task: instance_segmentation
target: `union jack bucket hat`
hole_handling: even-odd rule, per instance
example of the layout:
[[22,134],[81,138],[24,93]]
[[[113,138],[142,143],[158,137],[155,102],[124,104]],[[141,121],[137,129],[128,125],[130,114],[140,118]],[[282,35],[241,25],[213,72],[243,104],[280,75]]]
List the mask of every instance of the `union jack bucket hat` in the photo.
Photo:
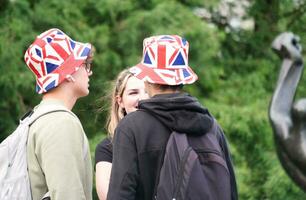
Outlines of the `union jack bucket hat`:
[[29,47],[26,51],[24,57],[26,64],[36,77],[36,92],[40,94],[44,93],[56,87],[66,79],[70,75],[77,71],[89,55],[90,51],[92,47],[91,44],[78,42],[73,40],[61,30],[53,28],[46,31],[39,35],[36,39]]
[[130,69],[130,72],[134,74],[138,78],[142,80],[147,81],[151,83],[165,85],[180,85],[191,84],[195,82],[198,78],[196,74],[193,71],[188,65],[188,55],[189,45],[188,41],[181,37],[177,35],[159,35],[143,39],[143,54],[142,61],[138,64]]

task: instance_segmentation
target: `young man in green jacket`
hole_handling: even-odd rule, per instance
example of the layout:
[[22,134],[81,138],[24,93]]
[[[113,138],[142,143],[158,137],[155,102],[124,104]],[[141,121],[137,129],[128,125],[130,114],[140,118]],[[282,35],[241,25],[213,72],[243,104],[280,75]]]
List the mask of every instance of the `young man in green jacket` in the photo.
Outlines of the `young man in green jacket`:
[[89,78],[92,74],[91,65],[93,54],[93,48],[91,44],[78,42],[73,40],[61,30],[53,28],[42,33],[36,39],[29,47],[24,56],[26,64],[36,77],[36,92],[42,95],[42,101],[34,109],[34,114],[43,112],[52,108],[63,111],[51,112],[39,118],[31,125],[28,137],[27,150],[27,155],[28,169],[31,187],[32,199],[38,200],[43,198],[46,194],[53,200],[81,199],[92,200],[92,169],[88,141],[81,124],[79,120],[71,111],[78,99],[89,94]]

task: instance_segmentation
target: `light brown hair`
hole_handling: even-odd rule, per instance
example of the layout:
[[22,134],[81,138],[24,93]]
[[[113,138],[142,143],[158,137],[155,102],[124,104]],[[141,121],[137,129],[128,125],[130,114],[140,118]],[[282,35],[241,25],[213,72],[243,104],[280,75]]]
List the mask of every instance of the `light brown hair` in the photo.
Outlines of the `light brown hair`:
[[122,96],[126,87],[127,82],[130,77],[133,76],[129,71],[130,70],[126,69],[122,71],[121,71],[113,83],[110,99],[111,103],[106,125],[108,132],[109,137],[112,139],[114,135],[114,132],[119,122],[126,114],[126,113],[125,109],[120,107],[117,101],[117,96],[121,97],[122,99]]

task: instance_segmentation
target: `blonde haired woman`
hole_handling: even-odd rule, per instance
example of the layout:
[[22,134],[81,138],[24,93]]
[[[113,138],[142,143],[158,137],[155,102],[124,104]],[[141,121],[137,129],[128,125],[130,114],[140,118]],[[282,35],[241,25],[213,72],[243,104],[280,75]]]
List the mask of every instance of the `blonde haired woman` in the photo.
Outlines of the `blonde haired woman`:
[[111,98],[111,105],[109,114],[107,122],[107,128],[109,136],[103,140],[97,145],[95,153],[96,171],[96,189],[100,200],[105,200],[107,196],[109,181],[111,172],[112,162],[112,139],[114,135],[115,130],[119,122],[124,116],[133,111],[137,110],[138,100],[149,98],[145,90],[144,82],[140,80],[135,77],[126,69],[121,72],[118,76],[114,83]]

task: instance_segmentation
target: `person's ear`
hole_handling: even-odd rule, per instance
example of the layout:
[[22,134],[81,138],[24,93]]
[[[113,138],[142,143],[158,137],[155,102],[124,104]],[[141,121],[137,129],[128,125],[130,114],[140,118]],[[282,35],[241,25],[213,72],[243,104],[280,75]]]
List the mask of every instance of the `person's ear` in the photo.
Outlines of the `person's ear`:
[[70,82],[75,82],[75,79],[71,76],[73,75],[67,75],[66,78],[67,81]]
[[152,84],[148,83],[150,82],[145,81],[144,83],[145,87],[145,90],[149,97],[153,96],[152,95]]
[[116,97],[116,101],[119,106],[119,107],[124,108],[123,101],[122,100],[122,96],[121,98],[118,94]]

